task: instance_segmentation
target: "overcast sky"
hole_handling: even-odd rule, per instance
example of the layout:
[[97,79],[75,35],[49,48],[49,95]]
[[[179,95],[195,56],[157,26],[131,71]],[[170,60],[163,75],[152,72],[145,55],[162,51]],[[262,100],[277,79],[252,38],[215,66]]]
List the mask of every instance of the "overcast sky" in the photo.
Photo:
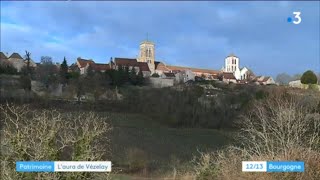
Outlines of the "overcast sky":
[[[53,57],[54,61],[62,62],[64,55],[70,64],[75,62],[77,57],[90,58],[97,62],[106,63],[113,57],[124,57],[133,58],[137,57],[140,43],[149,33],[149,39],[156,43],[156,59],[172,65],[192,66],[202,68],[219,69],[223,66],[225,57],[231,53],[236,54],[240,59],[240,65],[249,67],[258,75],[275,75],[282,72],[286,72],[290,74],[301,73],[308,69],[319,72],[320,67],[319,36],[320,27],[319,12],[319,2],[69,2],[20,2],[1,2],[1,51],[7,53],[17,52],[23,55],[25,50],[31,51],[33,60],[39,61],[41,56],[47,55]],[[301,11],[302,23],[298,25],[286,22],[288,17],[293,17],[293,11]]]

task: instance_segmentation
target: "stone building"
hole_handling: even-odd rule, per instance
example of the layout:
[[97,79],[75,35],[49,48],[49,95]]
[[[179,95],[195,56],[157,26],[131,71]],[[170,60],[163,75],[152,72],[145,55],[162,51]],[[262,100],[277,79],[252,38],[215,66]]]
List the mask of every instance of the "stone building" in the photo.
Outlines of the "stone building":
[[151,74],[155,73],[155,46],[153,42],[146,40],[148,41],[145,41],[141,42],[140,46],[139,57],[137,59],[138,63],[139,62],[147,63],[148,66]]
[[237,81],[238,80],[245,80],[249,79],[249,78],[251,74],[250,70],[246,67],[244,67],[240,69],[240,59],[236,56],[233,54],[231,54],[225,58],[225,66],[222,68],[223,72],[229,73],[233,73],[233,74]]
[[14,67],[16,68],[18,72],[20,72],[22,68],[25,64],[24,60],[19,54],[14,52],[14,53],[11,54],[11,56],[9,56],[8,60],[13,66]]

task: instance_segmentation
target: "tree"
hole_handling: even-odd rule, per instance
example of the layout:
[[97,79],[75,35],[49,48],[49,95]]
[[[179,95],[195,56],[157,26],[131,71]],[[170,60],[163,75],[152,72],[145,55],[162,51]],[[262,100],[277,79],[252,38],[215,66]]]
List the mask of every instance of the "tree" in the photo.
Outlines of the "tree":
[[129,66],[126,66],[124,69],[124,71],[123,82],[127,83],[129,80],[129,74],[130,76],[129,70]]
[[142,71],[141,70],[138,72],[137,81],[137,85],[143,85],[144,83],[144,79]]
[[60,66],[60,83],[65,84],[67,83],[68,79],[68,67],[66,58],[64,56],[64,59],[61,65]]
[[26,56],[27,64],[27,72],[26,72],[29,76],[30,74],[30,63],[31,57],[30,59],[31,53],[27,51],[25,51],[26,53],[25,58]]
[[137,83],[137,74],[135,68],[133,67],[131,71],[129,76],[129,80],[132,85],[136,85]]
[[276,78],[276,82],[280,84],[281,85],[286,85],[291,81],[292,77],[286,73],[280,73],[282,74],[278,74]]
[[41,64],[48,65],[46,64],[51,64],[49,65],[53,64],[52,57],[48,56],[41,56]]
[[303,74],[301,78],[301,83],[306,84],[316,84],[317,82],[317,77],[315,73],[313,71],[309,70],[304,73]]
[[18,74],[17,69],[15,67],[10,64],[0,64],[0,74]]
[[35,78],[45,84],[47,88],[51,85],[57,83],[58,77],[58,75],[57,75],[59,71],[57,66],[53,64],[52,59],[51,57],[47,56],[42,56],[41,59],[41,63],[36,69],[36,71],[37,77]]
[[1,151],[1,176],[4,179],[101,179],[108,179],[108,174],[86,173],[20,173],[16,173],[15,161],[26,161],[30,160],[39,161],[46,159],[57,161],[68,159],[72,161],[100,161],[110,157],[110,140],[108,135],[111,130],[111,126],[107,123],[108,119],[93,112],[72,112],[66,113],[51,109],[47,110],[43,109],[34,110],[29,106],[0,105],[1,117]]
[[153,72],[152,77],[160,77],[158,73],[154,73]]

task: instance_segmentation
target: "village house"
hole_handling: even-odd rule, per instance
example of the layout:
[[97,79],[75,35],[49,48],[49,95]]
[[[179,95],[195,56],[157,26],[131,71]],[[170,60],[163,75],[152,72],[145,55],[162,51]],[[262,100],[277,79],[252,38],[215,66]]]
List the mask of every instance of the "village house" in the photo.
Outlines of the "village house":
[[8,58],[8,60],[14,68],[16,68],[19,73],[24,65],[25,65],[24,60],[19,54],[14,52],[14,53],[11,54]]
[[98,72],[105,72],[107,70],[111,69],[111,65],[110,64],[106,64],[96,63],[91,59],[87,60],[80,57],[78,57],[76,62],[77,63],[70,66],[69,70],[77,71],[76,67],[78,67],[80,74],[86,74],[89,67],[92,68],[93,71]]
[[253,81],[255,84],[260,85],[267,85],[276,84],[272,77],[268,76],[258,76],[254,78]]
[[[19,73],[23,67],[27,65],[27,60],[23,59],[21,55],[20,54],[15,52],[13,53],[8,57],[2,52],[0,52],[0,64],[3,65],[9,65],[14,67]],[[35,62],[34,62],[31,58],[29,62],[30,67],[35,67],[37,66]]]
[[148,63],[144,62],[140,62],[136,59],[126,58],[115,58],[109,63],[113,65],[113,69],[118,69],[119,65],[120,66],[123,68],[129,67],[128,68],[130,72],[133,68],[135,68],[135,72],[138,74],[139,71],[142,71],[144,77],[148,77],[151,76],[151,69],[150,71]]

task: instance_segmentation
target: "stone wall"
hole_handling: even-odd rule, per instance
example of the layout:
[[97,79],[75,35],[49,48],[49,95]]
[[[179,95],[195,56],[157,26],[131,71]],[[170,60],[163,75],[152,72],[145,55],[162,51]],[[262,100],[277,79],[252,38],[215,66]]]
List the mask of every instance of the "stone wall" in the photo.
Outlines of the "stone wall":
[[174,81],[175,81],[174,79],[158,78],[150,77],[150,81],[149,81],[151,86],[153,87],[160,88],[165,87],[169,87],[174,85]]

